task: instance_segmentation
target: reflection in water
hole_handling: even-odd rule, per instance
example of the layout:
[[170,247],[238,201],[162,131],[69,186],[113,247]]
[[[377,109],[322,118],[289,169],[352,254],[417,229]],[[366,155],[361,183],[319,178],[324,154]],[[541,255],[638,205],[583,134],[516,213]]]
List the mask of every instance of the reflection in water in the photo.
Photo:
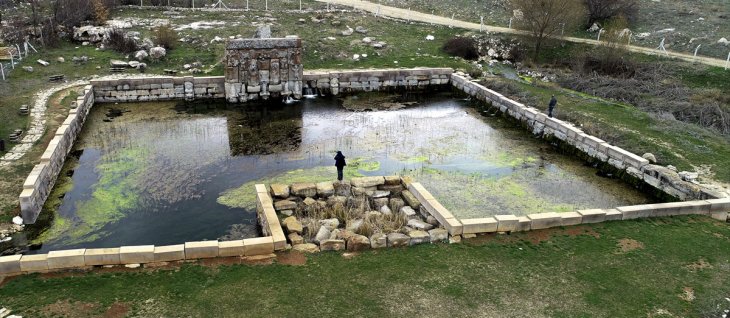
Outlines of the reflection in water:
[[173,244],[192,240],[224,238],[228,239],[257,236],[253,207],[253,183],[335,180],[332,156],[339,149],[350,158],[345,176],[397,174],[411,175],[424,184],[458,217],[481,217],[498,214],[516,214],[606,207],[647,202],[647,198],[620,182],[595,176],[595,171],[580,162],[554,152],[547,145],[502,119],[486,119],[474,114],[464,103],[446,96],[433,96],[416,107],[391,111],[353,112],[342,109],[334,99],[319,99],[286,106],[252,105],[236,108],[202,106],[186,107],[169,103],[123,104],[126,113],[108,122],[103,121],[107,110],[120,105],[96,105],[76,146],[83,150],[72,178],[73,186],[55,190],[55,197],[64,194],[50,228],[37,240],[43,243],[42,251],[75,246],[94,247],[145,244]]

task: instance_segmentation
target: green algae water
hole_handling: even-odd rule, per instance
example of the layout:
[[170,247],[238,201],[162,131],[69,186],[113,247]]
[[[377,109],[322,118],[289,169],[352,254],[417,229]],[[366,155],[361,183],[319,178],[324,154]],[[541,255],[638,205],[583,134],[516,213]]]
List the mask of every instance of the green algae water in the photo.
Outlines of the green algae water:
[[[161,245],[208,239],[234,239],[258,236],[253,185],[257,183],[318,182],[337,178],[332,157],[338,149],[347,156],[346,177],[399,174],[411,176],[423,184],[455,215],[461,218],[486,217],[498,214],[524,215],[529,213],[571,211],[584,208],[604,208],[650,202],[649,198],[618,180],[599,177],[595,169],[578,160],[557,152],[543,140],[534,137],[502,117],[484,117],[468,106],[468,102],[445,94],[414,97],[396,110],[353,112],[342,107],[342,101],[334,98],[309,99],[290,105],[251,104],[247,105],[156,103],[95,105],[52,194],[41,215],[33,248],[37,252],[74,247],[108,247],[149,244]],[[366,94],[349,98],[348,103],[373,102]]]

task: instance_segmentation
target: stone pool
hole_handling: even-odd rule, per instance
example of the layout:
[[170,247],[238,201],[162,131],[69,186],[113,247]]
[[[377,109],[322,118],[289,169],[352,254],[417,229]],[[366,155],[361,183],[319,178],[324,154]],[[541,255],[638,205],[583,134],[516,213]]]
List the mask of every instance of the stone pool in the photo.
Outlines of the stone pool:
[[108,247],[149,244],[161,245],[208,239],[257,237],[254,184],[333,180],[337,177],[332,158],[339,149],[349,158],[345,177],[396,174],[410,176],[422,183],[458,218],[484,217],[501,214],[572,211],[583,208],[605,208],[651,202],[650,198],[619,180],[598,176],[595,169],[574,158],[559,153],[542,139],[536,139],[508,119],[481,115],[464,100],[443,93],[409,98],[379,95],[360,95],[346,99],[346,105],[387,105],[389,110],[355,112],[342,108],[342,101],[335,98],[308,99],[289,105],[248,105],[156,103],[95,105],[35,228],[37,235],[32,241],[35,252],[78,247]]

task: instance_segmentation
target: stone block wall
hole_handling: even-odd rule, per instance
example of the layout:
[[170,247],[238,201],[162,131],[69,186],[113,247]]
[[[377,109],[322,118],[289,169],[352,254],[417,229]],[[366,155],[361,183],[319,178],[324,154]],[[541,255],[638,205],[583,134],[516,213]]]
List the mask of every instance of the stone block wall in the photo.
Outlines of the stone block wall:
[[532,132],[545,138],[555,139],[578,150],[588,156],[605,163],[673,197],[684,200],[710,199],[720,197],[717,193],[693,183],[682,180],[676,172],[660,166],[651,164],[645,159],[640,156],[608,143],[596,137],[589,135],[570,123],[554,118],[549,118],[539,110],[510,99],[477,83],[471,81],[464,76],[457,74],[452,74],[451,79],[453,86],[480,101],[491,104],[502,112],[525,124]]
[[31,224],[35,222],[43,206],[55,183],[58,175],[63,167],[66,157],[71,150],[74,142],[83,127],[86,117],[94,103],[94,93],[91,85],[86,85],[82,96],[78,97],[75,108],[71,109],[67,118],[58,129],[41,157],[40,163],[35,166],[23,184],[23,189],[19,197],[21,209],[21,216],[25,224]]
[[262,184],[257,184],[255,187],[257,194],[257,212],[259,221],[264,235],[273,237],[275,251],[276,250],[282,250],[286,248],[286,238],[275,210],[272,199],[266,186]]
[[389,69],[367,70],[333,71],[319,72],[315,71],[305,73],[303,78],[305,87],[315,88],[324,93],[336,95],[344,93],[367,91],[383,91],[397,88],[414,89],[423,89],[432,86],[446,85],[450,83],[450,79],[453,69],[449,68],[416,68],[412,69]]
[[220,99],[225,98],[225,81],[222,76],[202,77],[178,77],[161,76],[157,77],[153,77],[107,80],[92,80],[91,84],[93,88],[96,102],[137,102],[156,101],[179,100]]

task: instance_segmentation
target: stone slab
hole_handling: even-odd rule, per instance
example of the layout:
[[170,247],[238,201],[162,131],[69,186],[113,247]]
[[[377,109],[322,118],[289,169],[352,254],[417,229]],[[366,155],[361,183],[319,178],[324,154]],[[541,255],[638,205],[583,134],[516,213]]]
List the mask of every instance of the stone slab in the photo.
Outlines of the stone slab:
[[227,257],[244,256],[245,252],[244,251],[244,244],[243,240],[234,240],[232,241],[224,241],[218,242],[218,256],[223,257]]
[[345,249],[346,247],[345,240],[329,239],[328,240],[324,240],[320,243],[320,247],[321,251],[340,251]]
[[707,200],[705,201],[711,204],[710,211],[711,212],[730,212],[730,198],[721,198],[719,199],[715,199]]
[[586,224],[591,223],[598,223],[602,222],[606,220],[606,209],[589,209],[587,210],[580,210],[576,211],[582,216],[582,223]]
[[493,217],[498,223],[497,232],[510,232],[515,230],[518,225],[519,220],[517,216],[513,215],[497,215]]
[[620,211],[616,209],[606,209],[605,221],[613,221],[622,220],[623,218],[623,213]]
[[154,262],[168,262],[185,260],[185,248],[184,244],[176,244],[178,245],[155,246],[154,251]]
[[70,250],[53,251],[49,252],[47,257],[48,263],[48,268],[51,269],[76,268],[83,267],[85,266],[84,255],[87,249],[74,249]]
[[514,231],[517,232],[531,231],[531,224],[532,223],[531,219],[526,216],[519,216],[518,218],[518,222],[516,226]]
[[49,270],[48,263],[47,254],[36,254],[34,255],[23,255],[20,261],[20,267],[22,272],[30,273],[33,272],[45,272]]
[[719,212],[711,212],[710,216],[714,219],[719,221],[726,222],[728,221],[728,212],[721,211]]
[[384,185],[385,183],[385,178],[381,176],[372,176],[370,177],[362,177],[352,178],[351,181],[351,185],[355,187],[365,188],[378,186],[380,185]]
[[194,259],[213,258],[218,257],[219,252],[218,250],[219,246],[219,242],[216,240],[212,240],[206,241],[185,242],[185,255],[186,259]]
[[143,245],[141,246],[126,246],[120,247],[120,264],[138,264],[154,262],[155,260],[155,245]]
[[20,262],[23,255],[9,255],[7,256],[0,256],[0,275],[5,275],[16,274],[21,272],[21,267]]
[[568,226],[577,225],[582,223],[582,215],[577,212],[561,212],[563,213],[558,213],[561,218],[561,225],[564,226]]
[[622,220],[626,220],[633,219],[649,217],[653,216],[654,210],[651,205],[636,205],[632,206],[626,206],[615,208],[622,213]]
[[95,248],[93,249],[87,249],[84,255],[84,261],[86,266],[107,265],[115,265],[120,264],[119,248]]
[[274,253],[274,240],[270,235],[265,237],[251,238],[243,240],[244,248],[244,256],[266,255]]
[[484,233],[497,232],[498,228],[498,221],[492,217],[482,218],[462,219],[460,220],[463,226],[462,234],[471,234]]
[[551,212],[549,213],[542,213],[530,214],[527,216],[531,221],[531,230],[543,229],[555,227],[562,226],[562,219],[558,213]]

